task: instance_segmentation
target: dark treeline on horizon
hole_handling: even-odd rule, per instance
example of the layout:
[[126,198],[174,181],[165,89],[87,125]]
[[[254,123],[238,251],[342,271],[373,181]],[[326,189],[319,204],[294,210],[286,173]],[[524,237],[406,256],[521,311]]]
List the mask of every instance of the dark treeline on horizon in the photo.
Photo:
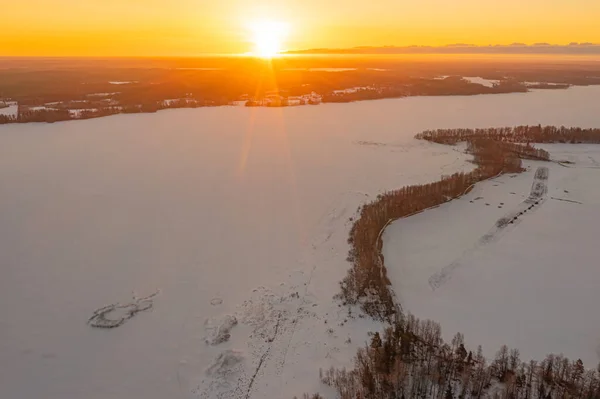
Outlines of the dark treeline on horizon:
[[208,102],[202,102],[194,100],[182,99],[177,99],[167,104],[163,102],[145,102],[138,105],[112,106],[89,109],[83,109],[79,110],[75,113],[71,113],[69,108],[26,109],[22,110],[20,106],[16,115],[0,115],[0,124],[17,123],[42,122],[51,123],[62,121],[90,119],[119,114],[148,113],[153,113],[163,109],[192,108],[214,106],[215,104]]
[[[162,109],[160,103],[167,100],[184,99],[192,100],[200,106],[225,105],[243,98],[263,98],[274,91],[284,97],[309,95],[314,92],[321,96],[324,102],[344,102],[408,96],[469,95],[526,92],[529,87],[543,89],[564,89],[572,85],[587,85],[600,84],[600,64],[584,59],[557,62],[551,59],[516,60],[509,57],[496,59],[464,59],[460,57],[420,58],[361,56],[293,56],[277,58],[269,61],[245,57],[218,57],[135,59],[2,59],[4,68],[0,70],[0,102],[12,101],[24,106],[45,106],[49,103],[60,103],[66,107],[77,109],[75,102],[89,103],[91,108],[124,107],[133,112],[134,107],[142,107],[142,113]],[[478,77],[499,81],[496,85],[489,87],[462,80],[463,76]],[[368,88],[350,93],[339,94],[339,90]],[[188,103],[182,102],[169,107],[190,107]],[[113,111],[98,111],[95,116],[102,116]],[[13,123],[14,119],[2,118],[2,123]],[[59,115],[47,115],[52,121]],[[101,98],[110,102],[103,104]]]

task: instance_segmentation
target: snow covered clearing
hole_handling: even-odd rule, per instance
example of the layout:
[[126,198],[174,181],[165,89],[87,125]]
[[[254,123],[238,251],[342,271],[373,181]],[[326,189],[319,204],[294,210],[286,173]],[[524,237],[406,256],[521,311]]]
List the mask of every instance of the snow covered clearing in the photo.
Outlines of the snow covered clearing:
[[[356,349],[366,343],[368,333],[382,327],[331,300],[347,270],[348,232],[358,207],[388,189],[438,180],[440,175],[473,168],[460,149],[414,140],[413,135],[425,129],[535,124],[599,126],[600,118],[594,101],[600,94],[599,87],[579,87],[566,90],[468,97],[425,97],[277,109],[225,107],[169,110],[153,114],[114,116],[90,120],[48,124],[17,124],[0,126],[0,314],[0,397],[91,398],[288,398],[307,392],[332,393],[318,382],[318,368],[351,366]],[[444,285],[432,292],[427,278],[455,259],[481,236],[476,234],[464,244],[455,232],[445,239],[454,252],[442,255],[433,247],[421,257],[438,257],[439,262],[410,277],[403,276],[394,290],[419,317],[439,316],[431,308],[415,306],[408,282],[412,278],[425,299],[450,292],[470,266],[461,266]],[[551,164],[547,202],[517,226],[521,229],[551,207],[563,207],[575,212],[593,204],[594,196],[577,186],[566,188],[572,196],[556,191],[565,167]],[[148,295],[159,290],[160,294],[136,305],[143,310],[116,328],[93,328],[86,323],[103,305],[132,303],[132,292]],[[533,172],[513,178],[516,194],[506,194],[505,205],[465,202],[472,208],[483,207],[492,220],[462,215],[482,224],[483,234],[530,193]],[[458,308],[439,319],[447,332],[467,331]],[[496,349],[493,331],[484,331],[471,339]],[[136,307],[106,313],[106,319],[119,320]],[[578,332],[597,336],[592,316]],[[577,296],[592,295],[586,284],[567,294]],[[566,293],[566,278],[547,285]],[[508,304],[522,296],[512,283]],[[588,212],[583,223],[580,233],[588,232],[592,218]],[[405,238],[383,249],[409,247]],[[549,196],[580,201],[588,206],[554,200]],[[508,227],[498,244],[514,236]],[[446,231],[443,224],[435,224],[434,234]],[[530,320],[539,321],[541,314],[530,314]],[[485,320],[500,307],[495,304]]]
[[550,86],[563,85],[560,83],[540,82],[525,82],[523,83],[527,86],[547,85]]
[[138,83],[138,81],[110,81],[107,83],[114,85],[122,85]]
[[494,80],[486,79],[479,77],[463,77],[463,79],[469,81],[470,83],[479,84],[488,87],[492,87],[500,82],[499,80]]
[[369,87],[352,87],[354,88],[350,88],[339,90],[333,90],[333,94],[350,94],[355,93],[359,91],[366,90],[370,90],[373,88]]
[[562,353],[572,359],[581,358],[588,367],[594,367],[600,359],[600,319],[595,309],[600,296],[596,288],[600,282],[597,264],[597,246],[595,238],[600,232],[600,190],[598,185],[600,166],[595,161],[600,158],[600,145],[538,145],[550,152],[554,159],[571,161],[567,168],[556,163],[526,162],[529,171],[518,175],[506,175],[479,184],[467,195],[430,211],[391,223],[384,236],[384,254],[389,277],[405,309],[423,318],[430,318],[441,323],[446,339],[458,331],[463,332],[468,342],[481,343],[488,358],[503,344],[520,349],[522,359],[541,359],[550,353]]
[[8,107],[0,108],[0,115],[16,116],[18,112],[18,105],[14,104],[15,105],[9,105]]

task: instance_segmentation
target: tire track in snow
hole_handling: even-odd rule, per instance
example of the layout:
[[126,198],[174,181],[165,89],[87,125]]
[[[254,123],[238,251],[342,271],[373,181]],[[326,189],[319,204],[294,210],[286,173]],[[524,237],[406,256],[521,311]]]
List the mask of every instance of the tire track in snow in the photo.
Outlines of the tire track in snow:
[[532,211],[536,209],[546,201],[548,190],[547,183],[549,175],[549,169],[546,167],[540,167],[536,170],[529,197],[524,201],[518,205],[516,209],[497,220],[494,226],[476,242],[474,246],[464,251],[460,257],[431,276],[428,280],[430,286],[432,290],[438,289],[450,279],[454,271],[462,265],[462,260],[483,246],[491,243],[498,239],[508,226],[517,224],[521,222],[523,217],[528,211]]
[[[351,209],[357,209],[364,201],[364,197],[369,195],[368,194],[357,192],[347,192],[342,194],[340,199],[334,202],[330,208],[331,210],[326,213],[326,218],[322,217],[316,228],[313,243],[307,247],[307,251],[303,257],[302,263],[313,263],[306,280],[298,285],[303,284],[304,288],[301,295],[297,296],[298,302],[294,310],[290,312],[291,318],[283,320],[285,328],[290,328],[281,337],[282,341],[287,340],[287,343],[283,342],[281,348],[274,351],[279,354],[280,360],[274,364],[275,374],[278,375],[282,373],[285,367],[289,350],[292,345],[295,334],[301,321],[308,317],[319,317],[314,313],[307,310],[311,302],[308,298],[309,294],[309,289],[313,280],[318,265],[323,263],[321,257],[320,251],[324,251],[330,255],[329,242],[333,235],[340,233],[347,234],[347,224],[353,222],[347,218],[351,215],[353,219],[356,217],[355,212]],[[327,238],[322,239],[323,235]]]
[[[253,375],[250,380],[246,394],[246,399],[250,397],[253,384],[266,358],[269,354],[272,347],[270,345],[260,358],[259,363]],[[281,313],[279,313],[277,323],[275,327],[275,331],[272,338],[269,339],[269,342],[273,342],[277,336],[281,319]]]
[[[309,273],[294,285],[290,285],[287,292],[278,297],[275,302],[277,307],[283,307],[279,310],[275,333],[265,342],[256,342],[250,346],[256,345],[258,350],[261,354],[256,353],[253,357],[259,359],[251,379],[240,376],[234,397],[239,397],[240,389],[247,385],[243,399],[249,399],[260,393],[259,382],[264,375],[274,376],[282,373],[285,367],[288,353],[293,341],[298,325],[305,317],[317,317],[316,313],[306,310],[312,301],[308,301],[309,288],[313,280],[314,275],[320,262],[315,257],[316,252],[320,251],[338,231],[346,231],[338,225],[347,222],[345,218],[353,202],[348,196],[354,197],[358,195],[362,201],[364,194],[358,193],[343,193],[340,200],[334,202],[328,211],[320,219],[314,232],[312,243],[307,245],[305,252],[299,264],[313,263]],[[250,340],[255,340],[257,334],[252,333],[255,337]],[[300,274],[304,275],[303,271],[299,270]]]
[[[310,287],[314,280],[318,266],[323,264],[323,259],[333,255],[338,244],[338,234],[345,234],[350,215],[355,216],[353,210],[364,202],[365,193],[345,192],[329,205],[312,230],[311,239],[306,245],[295,270],[290,268],[290,280],[286,281],[287,288],[276,293],[268,287],[259,287],[254,290],[252,296],[238,306],[236,316],[241,323],[253,328],[247,340],[247,350],[241,353],[246,360],[233,367],[227,381],[217,381],[209,376],[195,392],[200,398],[247,399],[262,397],[272,390],[271,381],[284,372],[290,349],[294,347],[294,339],[300,323],[307,318],[319,317],[310,307],[314,302],[311,298]],[[335,237],[336,244],[329,242]]]

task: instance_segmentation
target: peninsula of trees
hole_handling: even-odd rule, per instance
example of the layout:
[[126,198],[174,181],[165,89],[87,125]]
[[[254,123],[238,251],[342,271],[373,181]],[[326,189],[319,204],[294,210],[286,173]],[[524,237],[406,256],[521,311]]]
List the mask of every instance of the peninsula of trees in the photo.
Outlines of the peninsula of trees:
[[467,349],[463,335],[458,333],[449,345],[442,340],[440,324],[428,320],[424,321],[403,313],[387,277],[382,252],[382,233],[391,221],[418,213],[463,195],[471,190],[475,183],[505,173],[518,173],[523,171],[521,159],[550,161],[549,152],[533,147],[530,143],[600,143],[600,129],[585,129],[536,125],[480,129],[442,129],[425,131],[416,135],[417,139],[451,145],[464,141],[478,168],[469,173],[457,173],[430,184],[409,186],[382,194],[374,201],[363,206],[351,230],[348,241],[351,246],[348,258],[352,265],[341,284],[341,292],[336,296],[345,304],[360,305],[365,313],[390,325],[382,334],[375,333],[369,346],[358,351],[355,360],[356,367],[353,371],[331,369],[321,373],[322,382],[335,387],[341,399],[360,398],[480,398],[485,395],[513,399],[600,398],[600,366],[596,369],[586,369],[580,359],[573,362],[562,356],[550,355],[542,361],[521,362],[518,349],[500,348],[495,359],[489,363],[483,356],[480,346],[475,353]]

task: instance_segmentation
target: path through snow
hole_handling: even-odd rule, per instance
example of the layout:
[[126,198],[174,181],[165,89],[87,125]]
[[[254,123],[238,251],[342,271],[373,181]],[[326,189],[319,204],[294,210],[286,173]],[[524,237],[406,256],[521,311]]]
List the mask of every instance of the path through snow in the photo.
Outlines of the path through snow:
[[449,280],[456,269],[461,266],[463,259],[471,255],[483,246],[491,243],[498,239],[501,234],[506,232],[508,227],[520,223],[529,210],[530,213],[541,206],[546,200],[548,190],[547,183],[550,170],[546,167],[539,167],[535,174],[530,193],[527,199],[520,204],[513,210],[497,220],[494,226],[485,234],[470,248],[464,251],[462,255],[451,263],[444,267],[438,272],[432,275],[428,280],[432,290],[438,289]]

